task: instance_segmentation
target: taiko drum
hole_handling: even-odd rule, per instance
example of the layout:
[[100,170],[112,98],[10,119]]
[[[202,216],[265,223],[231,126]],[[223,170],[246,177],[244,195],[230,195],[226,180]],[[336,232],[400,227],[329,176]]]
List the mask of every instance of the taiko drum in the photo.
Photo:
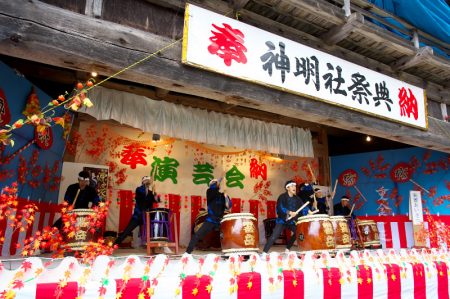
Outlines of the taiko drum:
[[224,216],[221,222],[221,231],[220,235],[221,241],[222,253],[227,254],[235,253],[248,254],[259,251],[259,236],[257,219],[250,213],[232,213]]
[[381,247],[381,242],[380,242],[378,229],[376,224],[375,221],[371,220],[357,220],[357,225],[358,233],[362,242],[364,247],[377,247],[375,248]]
[[67,249],[76,250],[84,250],[90,242],[94,241],[95,233],[91,232],[90,227],[90,220],[95,214],[94,210],[90,209],[75,209],[65,212],[70,216],[76,215],[75,229],[74,234],[70,236],[65,235]]
[[296,224],[296,234],[297,244],[300,251],[312,251],[335,250],[335,242],[333,226],[328,215],[307,215],[309,216],[300,217]]

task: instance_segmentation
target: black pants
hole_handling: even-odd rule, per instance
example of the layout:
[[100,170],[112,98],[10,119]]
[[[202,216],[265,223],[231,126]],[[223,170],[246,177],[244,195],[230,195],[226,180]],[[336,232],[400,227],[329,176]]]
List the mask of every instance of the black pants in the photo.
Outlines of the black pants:
[[191,240],[186,250],[186,253],[191,253],[194,249],[199,240],[203,239],[206,234],[214,230],[215,229],[220,227],[220,223],[214,223],[205,221],[200,228],[194,235]]
[[290,229],[292,232],[292,236],[288,242],[286,248],[289,249],[292,247],[295,241],[296,237],[296,225],[294,224],[285,224],[277,223],[274,228],[272,234],[267,241],[266,245],[264,247],[263,252],[268,253],[268,252],[275,241],[280,235],[284,229]]
[[141,225],[143,225],[143,221],[142,217],[138,217],[137,219],[133,216],[130,220],[127,226],[123,232],[118,236],[114,243],[115,244],[121,244],[124,239],[137,227]]

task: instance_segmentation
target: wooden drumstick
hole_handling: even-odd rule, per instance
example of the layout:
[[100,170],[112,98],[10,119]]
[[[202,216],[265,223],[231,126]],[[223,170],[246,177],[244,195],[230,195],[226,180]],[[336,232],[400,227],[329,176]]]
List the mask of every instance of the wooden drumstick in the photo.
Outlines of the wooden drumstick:
[[154,195],[156,193],[156,189],[155,191],[156,187],[155,176],[157,171],[158,165],[155,165],[155,168],[151,178],[152,178],[152,190],[151,190]]
[[78,189],[73,203],[72,204],[72,208],[76,207],[75,206],[75,204],[79,195],[81,189]]
[[316,178],[313,171],[312,170],[310,165],[308,162],[308,167],[310,172],[313,179],[313,182],[316,183],[317,183],[316,180]]
[[294,217],[302,210],[308,205],[309,205],[309,201],[308,201],[303,205],[296,211],[295,212],[295,216],[290,216],[292,217],[287,218],[287,222],[288,221]]
[[313,206],[316,210],[317,208],[317,201],[316,196],[314,191],[313,195],[314,203],[313,201]]
[[364,200],[366,203],[367,201],[367,199],[365,197],[356,185],[352,186],[354,187]]
[[346,217],[350,217],[351,216],[355,206],[355,204],[353,204],[350,212],[348,216]]
[[336,191],[338,180],[339,179],[336,179],[334,187],[332,191],[331,201],[332,203],[335,196],[336,192]]

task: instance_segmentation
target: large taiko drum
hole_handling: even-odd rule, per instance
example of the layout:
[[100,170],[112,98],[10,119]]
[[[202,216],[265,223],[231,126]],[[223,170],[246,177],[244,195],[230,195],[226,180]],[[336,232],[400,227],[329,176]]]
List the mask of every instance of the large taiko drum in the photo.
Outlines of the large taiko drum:
[[335,241],[335,245],[336,249],[345,250],[350,250],[351,246],[352,246],[351,242],[351,238],[350,231],[347,221],[347,219],[343,216],[331,216],[330,219],[332,223],[334,232]]
[[[148,212],[150,215],[150,241],[169,241],[171,238],[171,231],[169,217],[170,210],[165,208],[156,208],[152,209]],[[144,223],[144,228],[148,227],[146,223]],[[145,228],[144,230],[143,235],[146,236]],[[144,216],[144,221],[146,219]]]
[[[276,219],[278,218],[268,218],[264,220],[263,221],[265,232],[265,237],[267,241],[273,233],[273,231],[276,225]],[[274,244],[277,245],[285,245],[286,243],[286,234],[284,230],[283,230],[277,240],[275,240]]]
[[259,251],[259,236],[257,219],[250,213],[231,213],[224,216],[221,222],[221,230],[220,237],[221,241],[222,253],[227,254],[235,253],[248,254]]
[[[221,248],[220,235],[220,230],[218,229],[212,231],[208,233],[201,239],[199,241],[196,245],[197,249],[204,250],[216,250]],[[202,226],[206,219],[208,214],[206,211],[203,211],[198,214],[196,218],[194,223],[193,234],[197,232]]]
[[371,220],[358,220],[356,221],[357,225],[357,229],[360,239],[362,243],[365,248],[370,247],[378,248],[381,247],[381,242],[380,242],[378,229],[376,224],[375,221]]
[[335,250],[335,240],[333,226],[328,215],[308,215],[303,217],[300,217],[296,224],[296,234],[297,244],[300,251],[314,251]]
[[80,250],[84,250],[89,243],[94,241],[95,233],[90,230],[90,220],[95,214],[94,210],[90,209],[74,209],[66,212],[69,217],[76,217],[75,228],[74,234],[69,237],[68,235],[65,236],[66,246],[68,249],[80,251]]

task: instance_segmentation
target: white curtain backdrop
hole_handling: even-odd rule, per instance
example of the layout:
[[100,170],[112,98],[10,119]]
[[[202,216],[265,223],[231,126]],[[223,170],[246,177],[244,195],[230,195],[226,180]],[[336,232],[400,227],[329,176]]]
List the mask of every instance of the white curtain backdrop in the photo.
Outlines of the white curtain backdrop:
[[310,131],[300,128],[271,123],[193,108],[166,102],[153,100],[149,98],[125,92],[108,89],[101,87],[97,87],[89,92],[89,97],[94,104],[92,108],[84,108],[79,111],[94,116],[97,120],[115,120],[119,122],[145,131],[196,142],[217,145],[235,146],[239,148],[266,151],[270,153],[301,157],[313,157],[312,137]]

